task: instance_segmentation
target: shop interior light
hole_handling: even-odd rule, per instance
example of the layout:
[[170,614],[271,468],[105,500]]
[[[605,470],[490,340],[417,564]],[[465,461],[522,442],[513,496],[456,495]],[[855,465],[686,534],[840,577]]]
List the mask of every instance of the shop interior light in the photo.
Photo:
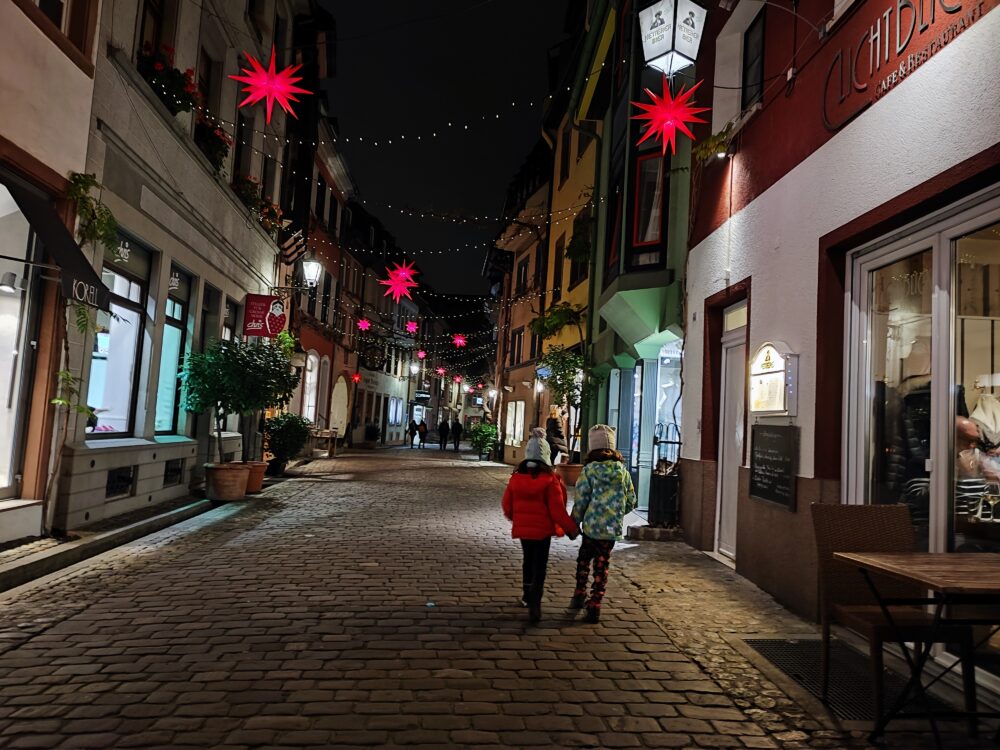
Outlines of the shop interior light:
[[303,274],[305,285],[310,288],[317,287],[323,269],[322,265],[315,257],[311,257],[303,261]]
[[497,395],[497,390],[495,389],[490,389],[488,393],[490,399],[495,399]]
[[15,293],[17,290],[17,277],[15,273],[11,272],[4,272],[0,280],[0,292],[11,294]]

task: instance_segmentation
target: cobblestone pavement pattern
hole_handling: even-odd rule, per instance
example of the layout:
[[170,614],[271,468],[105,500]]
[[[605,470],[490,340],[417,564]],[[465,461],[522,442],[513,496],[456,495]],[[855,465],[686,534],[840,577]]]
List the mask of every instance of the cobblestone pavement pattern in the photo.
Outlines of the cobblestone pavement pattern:
[[[807,628],[728,570],[679,544],[649,542],[615,551],[602,623],[591,627],[562,609],[571,594],[576,543],[554,542],[543,623],[530,628],[518,606],[520,553],[498,508],[508,469],[445,456],[389,452],[311,463],[300,478],[280,484],[252,502],[231,504],[0,597],[0,748],[108,748],[505,747],[587,747],[754,748],[863,747],[862,735],[831,731],[810,717],[726,643],[725,632],[773,631],[776,617],[786,632]],[[891,735],[891,747],[931,747],[926,735]],[[948,747],[973,747],[967,737],[953,736]]]

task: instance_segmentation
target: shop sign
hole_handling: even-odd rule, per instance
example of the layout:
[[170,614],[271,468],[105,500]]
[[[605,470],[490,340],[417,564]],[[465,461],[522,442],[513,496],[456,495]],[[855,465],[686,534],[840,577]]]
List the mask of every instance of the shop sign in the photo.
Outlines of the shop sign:
[[172,271],[169,278],[168,285],[168,292],[174,292],[180,289],[180,274],[176,271]]
[[642,38],[643,53],[646,64],[670,76],[693,64],[697,56],[703,32],[707,10],[689,0],[659,0],[639,11],[639,20]]
[[414,400],[421,403],[429,403],[431,399],[431,395],[429,391],[423,390],[417,390],[414,396]]
[[284,329],[286,321],[285,307],[282,298],[272,295],[247,294],[245,302],[245,306],[243,332],[244,336],[253,336],[274,338]]
[[997,5],[1000,0],[891,0],[885,4],[866,3],[848,18],[837,36],[845,41],[833,47],[832,56],[826,66],[822,104],[824,125],[831,131],[837,131],[877,100],[886,94]]
[[797,356],[790,353],[785,345],[769,342],[759,347],[750,365],[750,412],[760,415],[794,416],[796,411],[797,371]]

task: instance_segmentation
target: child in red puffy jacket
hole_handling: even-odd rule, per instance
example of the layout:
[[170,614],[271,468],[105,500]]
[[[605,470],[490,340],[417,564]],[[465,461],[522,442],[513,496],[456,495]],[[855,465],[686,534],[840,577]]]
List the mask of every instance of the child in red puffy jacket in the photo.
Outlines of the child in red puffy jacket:
[[543,429],[535,427],[526,447],[525,459],[517,468],[509,481],[503,497],[502,505],[505,516],[512,521],[512,537],[520,540],[523,551],[523,603],[528,606],[530,623],[535,624],[541,620],[541,602],[551,540],[552,536],[561,536],[565,533],[574,540],[578,533],[577,525],[566,511],[567,493],[561,479],[552,471],[551,452]]

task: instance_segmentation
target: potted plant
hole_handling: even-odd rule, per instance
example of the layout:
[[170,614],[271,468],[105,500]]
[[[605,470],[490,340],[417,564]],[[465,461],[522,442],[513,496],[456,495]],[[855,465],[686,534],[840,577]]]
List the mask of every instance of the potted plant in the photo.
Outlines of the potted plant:
[[488,454],[495,448],[498,437],[498,429],[496,425],[488,422],[480,422],[470,431],[470,441],[472,445],[476,450],[481,461],[483,454]]
[[[580,410],[582,403],[590,398],[596,383],[594,375],[586,365],[583,355],[575,351],[567,349],[563,346],[559,345],[550,348],[539,361],[538,370],[542,379],[551,392],[553,403],[568,407],[571,418],[569,437],[570,456],[580,448],[576,441],[579,428]],[[554,467],[569,487],[575,485],[583,464],[566,462]]]
[[174,67],[174,49],[162,44],[159,50],[154,50],[147,41],[137,59],[137,69],[173,116],[181,112],[190,112],[199,100],[199,94],[194,78],[194,70],[190,68],[183,72]]
[[373,450],[376,448],[377,444],[381,437],[381,429],[375,424],[371,423],[367,423],[364,428],[364,440],[358,446],[359,448]]
[[[250,398],[248,405],[255,416],[267,409],[284,407],[291,399],[300,379],[299,373],[291,366],[291,354],[294,349],[295,339],[283,330],[274,341],[265,339],[243,347],[244,372],[248,380],[246,384]],[[243,462],[250,467],[251,471],[247,489],[248,494],[262,491],[265,473],[270,464],[259,459],[249,441],[244,441]]]
[[204,119],[199,119],[195,125],[194,136],[194,141],[210,162],[216,174],[221,170],[233,142],[232,137],[220,127],[213,125]]
[[222,501],[243,498],[246,493],[250,467],[242,463],[225,463],[222,434],[227,416],[234,413],[245,414],[252,411],[253,400],[245,366],[244,345],[236,341],[218,341],[211,344],[202,352],[187,355],[182,373],[182,380],[185,391],[185,408],[192,413],[210,412],[214,417],[219,462],[206,464],[206,491],[209,499]]
[[261,201],[261,186],[259,181],[252,176],[246,175],[240,175],[232,182],[232,189],[243,205],[252,211],[258,211]]
[[267,233],[274,236],[280,228],[283,213],[280,207],[276,204],[272,203],[267,196],[260,201],[259,216],[260,224]]
[[303,417],[289,413],[281,413],[265,421],[265,440],[266,450],[272,454],[272,458],[268,463],[267,473],[272,476],[280,476],[284,474],[288,461],[296,456],[306,444],[310,435],[310,421]]

